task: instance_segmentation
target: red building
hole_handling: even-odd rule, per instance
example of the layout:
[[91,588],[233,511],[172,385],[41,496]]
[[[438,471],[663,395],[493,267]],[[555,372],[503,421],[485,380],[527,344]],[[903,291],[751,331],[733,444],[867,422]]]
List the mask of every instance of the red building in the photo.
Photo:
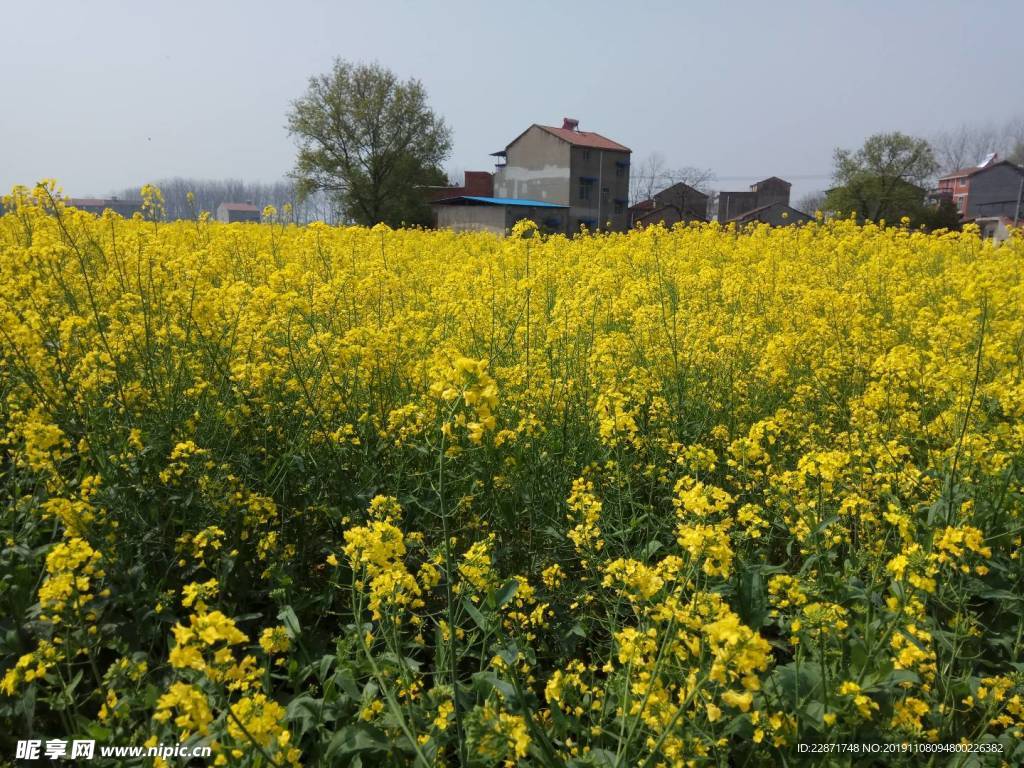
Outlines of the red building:
[[970,179],[972,175],[998,161],[998,154],[992,153],[979,165],[956,170],[938,179],[937,194],[941,196],[948,196],[952,201],[961,217],[966,217],[968,209],[968,201],[970,189]]
[[471,196],[492,197],[494,193],[494,181],[492,173],[485,171],[464,171],[464,184],[460,186],[433,186],[425,188],[427,199],[431,202],[448,198],[453,198],[463,196]]

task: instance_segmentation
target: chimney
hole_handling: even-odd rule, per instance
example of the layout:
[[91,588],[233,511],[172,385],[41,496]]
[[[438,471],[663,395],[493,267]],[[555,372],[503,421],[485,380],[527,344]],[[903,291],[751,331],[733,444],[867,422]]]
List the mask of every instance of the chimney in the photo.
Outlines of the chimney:
[[563,124],[562,128],[570,130],[578,131],[578,125],[579,121],[576,119],[567,117],[563,117]]

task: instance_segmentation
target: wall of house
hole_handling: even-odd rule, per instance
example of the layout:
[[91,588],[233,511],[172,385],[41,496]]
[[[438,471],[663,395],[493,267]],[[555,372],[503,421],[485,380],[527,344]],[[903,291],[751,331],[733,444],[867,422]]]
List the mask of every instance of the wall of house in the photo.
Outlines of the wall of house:
[[[578,230],[581,222],[587,222],[588,229],[609,228],[614,231],[625,231],[629,225],[628,202],[630,153],[573,146],[571,150],[571,177],[569,221],[572,231]],[[583,197],[582,179],[591,179],[589,200]]]
[[460,231],[488,231],[504,235],[506,230],[506,207],[499,205],[434,205],[437,216],[437,227]]
[[780,203],[774,205],[757,215],[757,220],[774,226],[785,226],[804,223],[813,220],[813,217],[807,215],[792,208],[785,204]]
[[724,191],[719,194],[717,214],[718,221],[724,223],[757,207],[757,194],[751,191]]
[[654,195],[654,200],[657,207],[671,206],[682,212],[678,219],[692,220],[694,216],[707,219],[708,196],[683,183],[678,183]]
[[978,171],[970,177],[970,192],[967,204],[967,217],[972,218],[1003,215],[1012,219],[1015,214],[1018,199],[1021,189],[1021,182],[1024,177],[1024,171],[1009,163],[1003,163]]
[[537,224],[541,231],[547,234],[555,233],[562,234],[567,233],[567,209],[559,208],[512,206],[505,206],[506,212],[506,227],[509,232],[519,220],[528,219]]
[[559,204],[569,204],[570,176],[569,145],[555,136],[533,125],[512,144],[507,147],[506,165],[496,170],[494,181],[494,196],[499,197],[535,200]]
[[938,183],[938,191],[949,194],[958,212],[962,216],[966,214],[968,202],[970,185],[970,175],[963,175],[961,176],[951,177],[940,179]]
[[1005,241],[1009,236],[1009,219],[1002,217],[991,217],[981,219],[976,222],[980,229],[980,236],[984,239],[990,239],[997,243]]
[[754,207],[759,207],[779,203],[783,205],[789,205],[790,199],[790,185],[781,180],[775,179],[770,179],[752,186],[752,191],[756,192],[756,201]]

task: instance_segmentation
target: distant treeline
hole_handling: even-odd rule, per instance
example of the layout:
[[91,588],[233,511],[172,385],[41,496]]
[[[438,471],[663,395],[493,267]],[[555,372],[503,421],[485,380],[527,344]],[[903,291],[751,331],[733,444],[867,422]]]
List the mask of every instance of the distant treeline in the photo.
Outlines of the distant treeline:
[[[194,219],[203,211],[208,211],[214,216],[220,203],[251,203],[261,208],[271,204],[277,211],[279,219],[285,219],[285,205],[291,205],[291,214],[287,219],[302,223],[320,220],[333,225],[346,221],[344,212],[335,200],[325,192],[316,191],[300,200],[294,183],[285,180],[271,183],[248,182],[237,179],[212,180],[175,177],[152,182],[161,190],[164,198],[165,214],[167,219]],[[139,187],[123,189],[118,196],[126,200],[141,200]],[[194,200],[189,201],[188,195],[191,191]]]

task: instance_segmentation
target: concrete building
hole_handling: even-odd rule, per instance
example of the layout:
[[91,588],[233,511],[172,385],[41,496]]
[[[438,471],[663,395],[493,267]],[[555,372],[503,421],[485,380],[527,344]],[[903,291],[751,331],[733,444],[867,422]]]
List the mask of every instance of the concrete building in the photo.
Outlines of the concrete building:
[[814,217],[798,210],[783,202],[774,202],[754,209],[729,220],[729,222],[734,223],[738,226],[755,223],[763,223],[775,226],[785,226],[813,221]]
[[505,161],[497,165],[494,180],[494,193],[497,198],[525,199],[568,206],[568,230],[573,233],[581,228],[624,231],[629,227],[628,204],[630,149],[595,132],[581,131],[576,119],[564,118],[561,128],[536,124],[529,127],[502,150],[493,154]]
[[708,195],[684,183],[679,182],[657,193],[649,199],[636,203],[627,210],[630,228],[654,225],[660,223],[669,226],[680,222],[707,221]]
[[749,191],[724,191],[719,193],[717,213],[717,221],[724,222],[733,220],[742,215],[760,208],[777,203],[789,206],[791,184],[782,179],[773,176],[751,185]]
[[142,209],[141,201],[124,200],[117,197],[109,198],[69,198],[64,201],[67,206],[74,207],[98,215],[105,210],[110,210],[126,218],[130,218],[136,213],[141,213]]
[[1003,216],[1018,222],[1024,214],[1024,168],[1009,161],[997,161],[977,170],[969,176],[969,193],[966,203],[966,219]]
[[259,222],[261,218],[260,208],[249,202],[243,203],[225,202],[218,205],[215,216],[217,221],[228,223],[245,222]]
[[464,195],[435,201],[431,204],[435,212],[438,227],[457,231],[490,232],[501,235],[507,234],[517,222],[523,219],[531,219],[544,233],[566,233],[568,223],[568,206],[550,202],[522,199]]

